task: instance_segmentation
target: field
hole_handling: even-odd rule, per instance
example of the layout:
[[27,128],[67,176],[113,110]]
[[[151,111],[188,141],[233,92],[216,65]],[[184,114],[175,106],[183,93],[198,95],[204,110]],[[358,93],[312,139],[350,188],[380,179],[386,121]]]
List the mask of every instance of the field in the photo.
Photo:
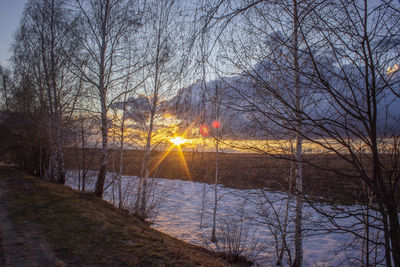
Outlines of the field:
[[[219,183],[227,187],[253,189],[267,187],[272,190],[286,190],[292,167],[295,163],[275,157],[259,154],[229,153],[220,153],[219,158]],[[340,176],[330,171],[323,170],[314,166],[320,166],[327,169],[352,171],[350,166],[343,161],[331,155],[314,154],[305,156],[305,161],[309,163],[304,165],[303,176],[304,193],[321,201],[350,204],[361,199],[359,191],[363,188],[358,179]],[[172,151],[161,161],[165,152],[153,151],[151,155],[151,177],[188,180],[211,183],[214,181],[215,165],[215,154],[210,152],[183,152],[188,171],[186,170],[184,161],[177,151]],[[139,176],[144,152],[133,150],[125,150],[123,161],[123,174]],[[82,169],[81,152],[69,148],[66,152],[66,169]],[[94,170],[98,167],[99,157],[99,151],[95,149],[86,150],[86,168]],[[108,170],[117,172],[119,168],[119,151],[110,152]]]

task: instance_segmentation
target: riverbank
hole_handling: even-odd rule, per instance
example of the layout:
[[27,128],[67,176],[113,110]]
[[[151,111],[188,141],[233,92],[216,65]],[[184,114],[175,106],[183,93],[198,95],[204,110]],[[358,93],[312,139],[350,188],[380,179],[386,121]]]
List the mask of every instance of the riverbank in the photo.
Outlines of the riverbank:
[[78,192],[62,185],[58,185],[26,174],[14,168],[7,166],[0,166],[0,207],[1,266],[140,266],[228,266],[227,262],[219,258],[217,254],[200,247],[188,244],[150,228],[147,224],[140,221],[126,212],[117,209],[107,202],[97,199],[93,194]]

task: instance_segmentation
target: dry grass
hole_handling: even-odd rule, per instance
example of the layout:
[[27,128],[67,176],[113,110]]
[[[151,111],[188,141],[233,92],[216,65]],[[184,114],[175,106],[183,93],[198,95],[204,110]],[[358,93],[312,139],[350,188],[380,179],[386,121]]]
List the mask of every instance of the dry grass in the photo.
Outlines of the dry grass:
[[38,228],[42,235],[46,239],[54,253],[65,265],[82,266],[226,266],[227,264],[214,253],[202,248],[188,244],[154,230],[144,223],[131,216],[126,212],[118,210],[106,202],[98,199],[92,194],[77,192],[67,187],[51,183],[35,177],[30,176],[10,167],[0,167],[0,178],[6,181],[7,197],[12,205],[9,211],[9,216],[16,228],[28,225]]
[[[290,167],[289,161],[260,154],[232,153],[220,153],[219,158],[219,181],[225,186],[235,188],[262,188],[266,187],[273,190],[287,190],[287,185]],[[303,184],[305,193],[321,201],[345,204],[352,204],[361,196],[357,195],[361,188],[359,180],[339,176],[331,172],[320,170],[305,163],[303,173]],[[214,179],[215,154],[209,152],[201,153],[183,152],[191,175],[187,175],[183,162],[178,152],[172,151],[152,173],[153,177],[188,180],[212,183]],[[332,155],[314,154],[305,156],[305,160],[326,169],[345,171],[350,173],[353,169],[342,160]],[[123,173],[131,175],[139,175],[143,156],[143,151],[128,150],[124,152]],[[74,149],[66,149],[66,159],[67,169],[77,169],[77,158]],[[90,168],[94,170],[98,168],[98,160],[99,151],[92,149],[89,154],[91,164]],[[111,171],[119,166],[119,153],[115,152],[115,158],[111,152],[108,169]],[[151,157],[151,165],[155,166],[162,156],[164,152],[153,151]]]

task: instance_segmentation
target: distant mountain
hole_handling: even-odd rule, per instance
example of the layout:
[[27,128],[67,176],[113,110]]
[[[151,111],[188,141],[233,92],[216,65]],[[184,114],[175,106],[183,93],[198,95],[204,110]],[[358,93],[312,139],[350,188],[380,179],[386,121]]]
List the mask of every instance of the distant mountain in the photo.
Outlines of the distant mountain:
[[254,120],[255,113],[249,112],[249,106],[246,99],[240,92],[248,92],[252,89],[252,85],[248,78],[241,76],[236,77],[222,78],[204,83],[202,80],[198,80],[189,86],[180,89],[176,96],[170,102],[171,112],[180,120],[190,123],[196,120],[197,125],[205,124],[210,126],[212,121],[217,120],[221,123],[220,133],[226,135],[232,138],[265,138],[265,130],[258,127]]
[[[295,100],[290,76],[281,76],[274,68],[273,64],[266,61],[255,65],[254,70],[231,77],[220,78],[206,83],[200,80],[186,87],[180,89],[177,95],[171,100],[169,105],[173,113],[181,120],[191,122],[197,118],[200,123],[204,122],[209,123],[216,118],[217,109],[219,105],[220,111],[218,117],[225,129],[232,137],[245,138],[280,138],[288,135],[288,129],[295,127],[295,111],[280,103],[284,101],[293,104]],[[317,138],[323,134],[315,127],[315,121],[321,120],[325,125],[338,133],[344,133],[343,123],[347,123],[361,132],[364,127],[361,122],[348,114],[361,110],[357,115],[368,116],[366,104],[367,94],[363,86],[363,78],[356,67],[349,65],[341,70],[329,65],[329,59],[324,58],[327,63],[325,78],[330,84],[335,85],[334,89],[340,97],[333,101],[332,95],[328,95],[324,90],[318,90],[309,80],[301,80],[302,105],[305,114],[304,119],[304,129]],[[378,83],[382,88],[377,88],[378,94],[377,104],[378,108],[378,131],[381,136],[387,136],[393,134],[400,135],[400,98],[387,88],[382,78]],[[392,90],[400,94],[399,81],[393,81]],[[275,98],[267,87],[273,88],[279,93],[280,101]],[[343,102],[352,103],[353,107],[347,105],[348,111],[336,102]],[[351,84],[345,82],[344,74],[349,75]],[[315,120],[312,123],[309,119]],[[332,123],[327,123],[329,119]]]

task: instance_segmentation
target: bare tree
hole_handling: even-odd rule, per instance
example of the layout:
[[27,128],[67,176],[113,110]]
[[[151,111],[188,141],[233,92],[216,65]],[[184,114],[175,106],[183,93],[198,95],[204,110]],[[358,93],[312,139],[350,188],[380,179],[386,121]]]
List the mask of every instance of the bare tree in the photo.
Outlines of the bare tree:
[[61,183],[65,183],[65,174],[63,144],[63,125],[62,123],[64,111],[72,105],[75,98],[76,91],[74,90],[75,78],[70,71],[71,63],[69,59],[74,57],[78,53],[76,38],[71,32],[78,27],[77,19],[68,12],[65,5],[65,1],[59,0],[31,0],[26,6],[20,28],[16,36],[13,60],[17,71],[24,72],[31,72],[34,83],[32,89],[37,97],[41,106],[42,122],[47,132],[49,147],[49,160],[46,172],[48,177]]
[[[220,1],[219,0],[210,11],[209,24],[215,27],[215,23],[220,26],[216,31],[217,37],[225,51],[221,57],[227,65],[232,66],[232,70],[225,67],[220,70],[221,76],[232,76],[234,69],[239,78],[235,79],[225,79],[227,86],[232,88],[234,92],[232,96],[234,109],[248,112],[261,129],[266,129],[267,125],[259,124],[267,122],[273,125],[268,127],[269,131],[275,131],[278,138],[283,138],[282,130],[287,129],[296,135],[295,157],[286,158],[296,162],[296,204],[295,258],[293,266],[301,266],[303,258],[302,245],[302,224],[303,188],[302,184],[303,152],[303,113],[310,110],[312,90],[305,89],[309,82],[299,71],[308,64],[301,49],[307,36],[306,27],[304,27],[304,35],[300,35],[300,23],[307,24],[308,14],[313,8],[316,1],[275,1],[271,3],[263,1],[252,1],[248,3]],[[260,138],[260,132],[266,132],[262,130],[255,134]]]
[[108,154],[108,138],[109,122],[108,113],[110,106],[118,97],[124,93],[117,89],[126,74],[123,70],[129,67],[124,59],[124,53],[127,43],[123,40],[137,29],[140,23],[140,18],[136,3],[132,1],[103,0],[99,1],[91,0],[75,0],[75,8],[81,16],[85,29],[85,34],[80,43],[80,47],[85,51],[86,55],[85,59],[87,63],[80,69],[85,81],[96,89],[97,97],[100,111],[101,133],[102,138],[101,145],[101,150],[100,167],[95,190],[95,194],[101,198],[104,190],[104,184],[107,170]]
[[136,215],[140,218],[145,219],[149,211],[147,207],[150,194],[148,191],[148,178],[156,171],[157,166],[151,170],[150,165],[150,159],[151,151],[158,142],[154,139],[158,129],[163,126],[162,117],[167,110],[168,101],[174,92],[173,90],[180,80],[182,76],[186,61],[185,62],[186,49],[184,43],[182,43],[182,37],[185,31],[185,27],[180,20],[182,18],[179,14],[179,1],[165,1],[163,2],[156,1],[148,3],[148,8],[149,24],[145,26],[143,31],[147,56],[147,67],[142,70],[146,79],[141,90],[142,108],[137,117],[141,122],[140,126],[143,130],[145,138],[144,147],[144,157],[142,163],[136,204],[135,209]]
[[[129,96],[128,93],[124,93],[122,103],[118,102],[115,103],[115,107],[113,107],[114,111],[116,114],[116,122],[114,119],[114,123],[117,128],[119,125],[119,133],[116,135],[119,139],[119,156],[118,163],[119,161],[118,172],[118,208],[121,209],[123,208],[124,199],[123,198],[122,177],[124,165],[123,167],[125,143],[127,139],[127,135],[126,133],[128,129],[127,125],[128,105],[129,104],[128,99]],[[128,92],[129,83],[130,75],[127,74],[125,84],[125,91]],[[122,114],[118,114],[118,108],[122,109]]]
[[[398,119],[395,114],[400,100],[398,96],[399,78],[397,65],[399,58],[399,44],[397,40],[399,33],[399,16],[392,6],[385,3],[371,3],[367,1],[348,1],[338,3],[332,2],[314,12],[316,34],[315,39],[307,41],[307,50],[312,60],[314,71],[301,73],[315,80],[325,99],[316,114],[307,117],[307,139],[327,149],[353,168],[349,173],[344,170],[333,170],[343,175],[365,184],[373,196],[377,211],[381,214],[381,227],[385,237],[386,266],[400,266],[400,226],[398,218],[399,195],[398,148]],[[319,141],[309,137],[317,132],[326,137]]]
[[72,122],[72,127],[74,146],[76,161],[76,165],[78,169],[78,189],[82,191],[87,191],[87,183],[88,173],[94,163],[95,156],[93,150],[89,148],[98,146],[94,140],[96,133],[97,126],[93,118],[86,114],[81,114],[76,117]]
[[213,222],[211,240],[213,242],[217,242],[216,231],[217,212],[218,202],[218,182],[219,168],[220,136],[220,120],[219,122],[220,116],[220,105],[221,107],[220,92],[217,84],[215,87],[215,91],[213,99],[214,119],[212,123],[212,127],[213,127],[215,132],[214,136],[215,140],[215,162],[214,185],[214,199],[213,218]]

